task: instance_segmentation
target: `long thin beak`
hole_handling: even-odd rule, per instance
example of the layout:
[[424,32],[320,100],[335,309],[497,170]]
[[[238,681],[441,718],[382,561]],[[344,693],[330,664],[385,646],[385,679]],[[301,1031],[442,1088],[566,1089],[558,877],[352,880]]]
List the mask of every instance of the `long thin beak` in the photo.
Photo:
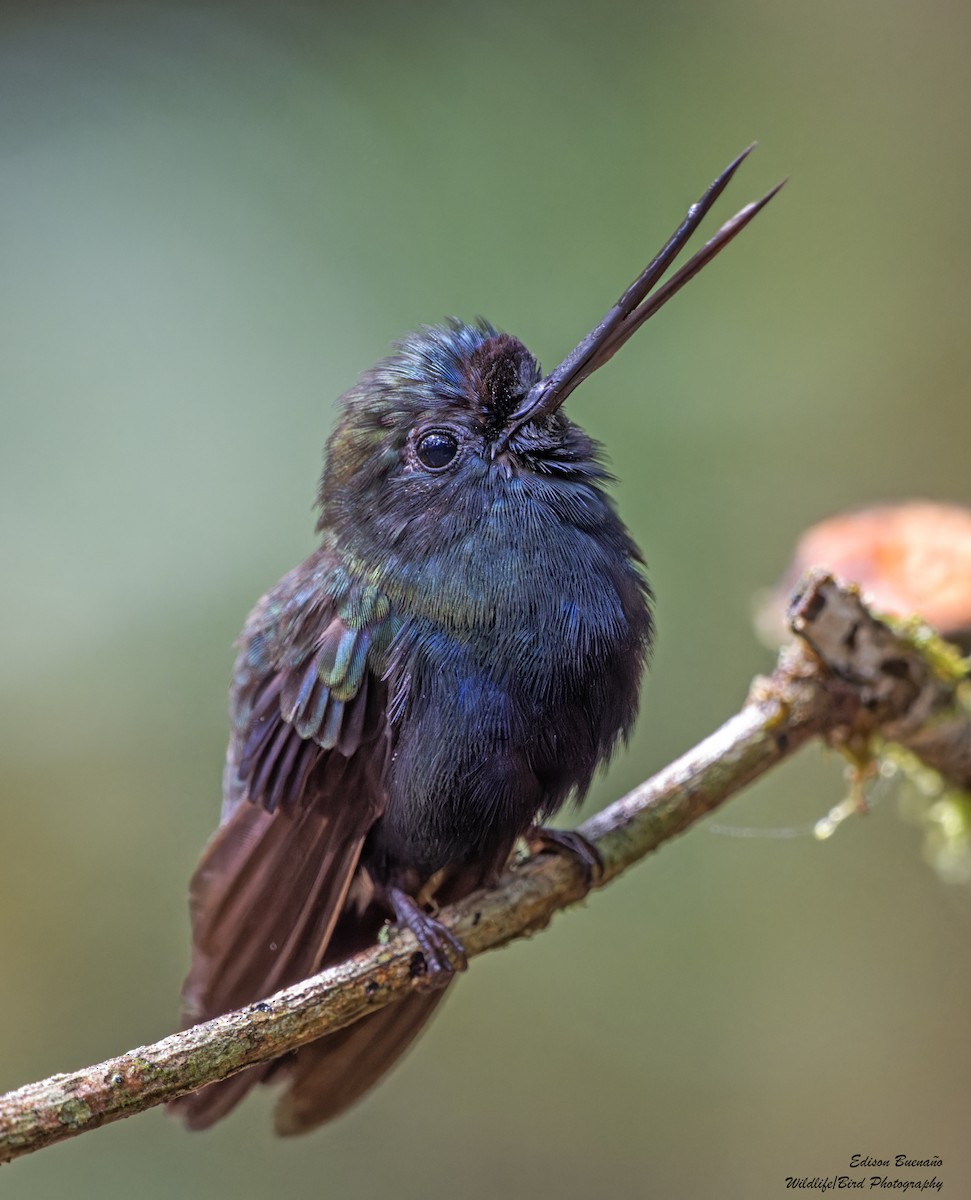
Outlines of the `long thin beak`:
[[684,220],[662,249],[598,324],[550,374],[533,386],[511,416],[503,440],[503,445],[524,423],[556,411],[576,387],[612,357],[631,335],[725,247],[779,191],[786,181],[780,183],[759,200],[746,206],[721,227],[714,236],[655,292],[654,287],[678,255],[744,160],[754,148],[754,142],[736,158],[713,182],[696,203],[690,207]]

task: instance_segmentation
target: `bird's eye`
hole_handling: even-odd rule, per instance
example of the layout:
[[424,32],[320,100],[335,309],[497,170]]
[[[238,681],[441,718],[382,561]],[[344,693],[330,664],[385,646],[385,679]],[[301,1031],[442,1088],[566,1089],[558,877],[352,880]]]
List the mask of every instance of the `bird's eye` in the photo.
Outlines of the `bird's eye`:
[[415,451],[419,460],[423,466],[430,470],[439,470],[449,465],[456,455],[458,448],[458,441],[454,435],[444,430],[433,430],[420,437],[415,446]]

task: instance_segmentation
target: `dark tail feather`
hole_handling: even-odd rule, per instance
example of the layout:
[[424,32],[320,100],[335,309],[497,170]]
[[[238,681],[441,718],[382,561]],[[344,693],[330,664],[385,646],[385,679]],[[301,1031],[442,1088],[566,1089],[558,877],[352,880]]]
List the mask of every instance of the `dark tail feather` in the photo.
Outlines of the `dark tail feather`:
[[273,1064],[261,1064],[244,1069],[236,1075],[169,1103],[168,1107],[182,1118],[189,1129],[199,1131],[209,1128],[232,1110],[252,1087],[267,1075]]
[[[209,1018],[256,1001],[311,974],[339,916],[355,868],[366,828],[357,829],[353,807],[322,817],[312,809],[268,813],[244,802],[210,843],[192,883],[193,962],[184,990],[186,1024]],[[170,1103],[192,1129],[205,1129],[230,1111],[253,1085],[266,1076],[273,1064],[255,1066]]]
[[292,1065],[287,1068],[288,1086],[277,1105],[275,1122],[276,1132],[283,1137],[305,1133],[335,1117],[359,1100],[392,1066],[419,1034],[445,993],[446,988],[432,992],[416,993],[299,1050]]

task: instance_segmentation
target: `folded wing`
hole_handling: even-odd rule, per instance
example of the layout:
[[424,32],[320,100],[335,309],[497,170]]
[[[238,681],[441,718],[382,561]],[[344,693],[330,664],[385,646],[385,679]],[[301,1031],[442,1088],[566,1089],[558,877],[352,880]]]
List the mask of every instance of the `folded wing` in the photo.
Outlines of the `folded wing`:
[[[388,609],[378,596],[342,590],[343,574],[323,555],[317,555],[284,579],[255,609],[242,635],[232,694],[233,731],[227,758],[222,823],[206,849],[189,889],[194,954],[183,994],[187,1025],[256,1001],[318,970],[346,899],[368,831],[383,810],[392,737],[385,713],[384,686],[371,667],[373,641],[387,635]],[[273,1067],[267,1063],[205,1088],[173,1104],[192,1127],[203,1128],[221,1117]]]

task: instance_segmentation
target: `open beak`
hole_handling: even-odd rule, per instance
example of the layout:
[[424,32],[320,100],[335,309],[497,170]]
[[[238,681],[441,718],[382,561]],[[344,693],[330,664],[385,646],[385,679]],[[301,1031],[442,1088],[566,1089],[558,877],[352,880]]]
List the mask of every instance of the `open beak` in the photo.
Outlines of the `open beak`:
[[510,417],[502,442],[503,447],[523,424],[555,412],[576,387],[612,357],[631,335],[725,247],[779,191],[786,181],[782,181],[758,201],[747,205],[718,230],[713,237],[668,279],[654,290],[662,276],[678,255],[744,160],[754,148],[754,142],[725,168],[688,212],[684,220],[662,249],[598,324],[551,373],[533,386]]

